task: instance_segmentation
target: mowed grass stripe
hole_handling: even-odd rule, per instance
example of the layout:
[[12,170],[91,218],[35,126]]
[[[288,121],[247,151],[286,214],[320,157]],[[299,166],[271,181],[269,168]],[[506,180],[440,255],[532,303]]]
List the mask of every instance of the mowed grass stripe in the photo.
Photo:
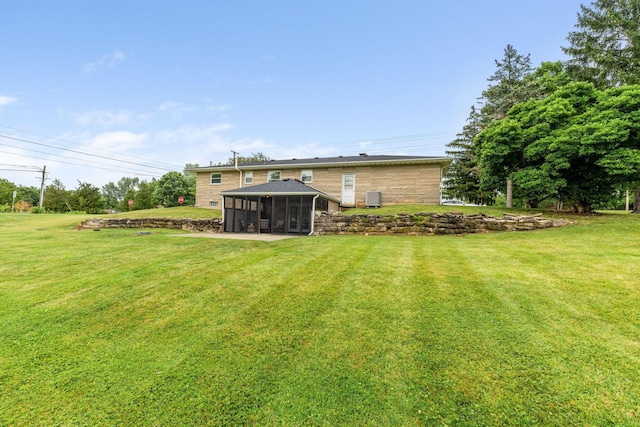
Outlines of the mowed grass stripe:
[[[577,225],[563,229],[529,233],[502,233],[461,237],[418,237],[330,236],[286,240],[274,243],[174,238],[168,230],[142,236],[135,230],[75,231],[76,218],[52,216],[52,223],[43,227],[39,217],[23,215],[10,228],[0,215],[0,236],[14,250],[2,252],[11,265],[0,265],[5,280],[0,286],[0,424],[19,425],[567,425],[636,425],[638,409],[638,306],[637,261],[640,245],[631,239],[640,225],[633,216],[580,218]],[[38,262],[46,257],[49,269]]]

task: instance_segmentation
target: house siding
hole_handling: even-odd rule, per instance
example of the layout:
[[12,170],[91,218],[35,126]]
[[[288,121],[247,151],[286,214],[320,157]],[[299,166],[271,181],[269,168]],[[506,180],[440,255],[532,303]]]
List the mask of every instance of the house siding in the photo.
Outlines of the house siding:
[[[275,166],[271,168],[262,170],[253,170],[253,184],[245,184],[243,177],[242,187],[266,183],[268,171],[280,170],[282,179],[301,179],[302,170],[313,170],[313,181],[306,184],[319,190],[337,197],[341,198],[342,174],[355,174],[355,198],[357,207],[364,207],[366,192],[371,191],[378,191],[382,193],[382,205],[407,204],[439,204],[442,166],[438,164],[414,164],[412,165],[368,165],[349,167],[307,167],[286,169]],[[196,207],[210,207],[210,201],[218,201],[217,210],[222,208],[220,192],[240,188],[240,179],[238,170],[222,171],[222,182],[218,184],[210,184],[211,172],[197,172],[196,197]]]

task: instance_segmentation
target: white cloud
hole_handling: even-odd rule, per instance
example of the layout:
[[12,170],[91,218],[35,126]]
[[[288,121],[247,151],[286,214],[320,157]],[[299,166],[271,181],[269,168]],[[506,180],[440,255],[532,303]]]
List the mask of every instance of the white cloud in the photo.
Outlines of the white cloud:
[[114,152],[122,152],[143,147],[150,137],[147,133],[138,134],[127,131],[118,131],[116,132],[109,132],[99,134],[92,138],[86,148],[91,149],[107,150]]
[[234,128],[232,124],[226,123],[220,123],[214,125],[201,127],[197,126],[187,125],[174,130],[162,131],[153,134],[153,139],[163,143],[175,144],[179,146],[183,146],[193,144],[205,144],[209,141],[215,141],[220,139],[220,133]]
[[0,95],[0,107],[11,104],[16,102],[17,100],[16,98],[2,95]]
[[298,158],[329,157],[337,154],[334,148],[322,145],[322,146],[314,142],[305,144],[276,150],[273,154],[265,153],[266,154],[277,159]]
[[103,56],[98,60],[93,62],[89,62],[84,64],[83,69],[86,74],[91,74],[104,67],[113,68],[124,62],[125,58],[124,53],[118,50],[115,50],[109,54]]
[[232,107],[230,104],[226,104],[224,105],[218,105],[220,106],[213,105],[209,106],[208,109],[209,111],[218,112],[223,112],[228,111],[232,109]]
[[141,114],[136,114],[128,110],[118,110],[114,111],[108,110],[94,110],[76,116],[76,122],[83,125],[91,125],[95,124],[103,126],[130,125],[135,125],[140,124],[146,120],[148,116]]
[[177,102],[169,101],[162,104],[158,107],[158,111],[167,111],[182,108],[183,104]]
[[200,108],[188,106],[178,102],[169,101],[162,104],[157,108],[157,112],[164,113],[169,113],[173,119],[177,120],[181,120],[183,117],[183,113],[188,113],[199,112]]

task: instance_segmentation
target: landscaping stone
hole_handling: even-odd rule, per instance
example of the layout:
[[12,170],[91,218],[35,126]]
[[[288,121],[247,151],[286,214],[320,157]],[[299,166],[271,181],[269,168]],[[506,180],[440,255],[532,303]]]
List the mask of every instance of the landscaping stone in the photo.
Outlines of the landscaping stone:
[[[526,231],[565,226],[569,224],[568,220],[558,219],[551,220],[542,218],[541,214],[518,216],[506,213],[500,218],[479,214],[466,215],[457,212],[447,213],[431,213],[421,212],[417,214],[379,215],[357,215],[347,216],[334,213],[320,213],[315,217],[314,235],[456,235],[505,231]],[[102,228],[127,228],[150,229],[157,228],[180,229],[195,232],[221,233],[225,229],[220,218],[208,219],[148,218],[131,219],[123,218],[91,218],[81,223],[80,227],[98,230]]]

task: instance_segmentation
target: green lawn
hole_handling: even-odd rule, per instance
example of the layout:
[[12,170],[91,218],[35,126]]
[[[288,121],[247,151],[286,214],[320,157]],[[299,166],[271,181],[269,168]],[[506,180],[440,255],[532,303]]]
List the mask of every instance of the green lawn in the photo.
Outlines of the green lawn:
[[328,426],[501,425],[640,425],[640,216],[608,215],[576,218],[575,226],[534,232],[430,237],[336,236],[306,237],[270,242],[175,237],[176,230],[154,230],[149,235],[133,230],[77,231],[78,215],[1,214],[0,229],[0,426],[83,426],[324,425]]

